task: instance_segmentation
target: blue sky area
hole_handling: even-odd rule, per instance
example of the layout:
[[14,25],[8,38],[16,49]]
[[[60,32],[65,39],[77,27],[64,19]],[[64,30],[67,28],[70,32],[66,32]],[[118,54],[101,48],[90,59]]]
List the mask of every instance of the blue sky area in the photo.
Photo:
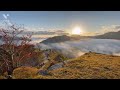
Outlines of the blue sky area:
[[9,14],[9,18],[14,22],[18,24],[23,24],[28,27],[33,28],[35,28],[36,32],[38,29],[36,28],[44,28],[44,30],[54,29],[55,30],[61,29],[63,30],[71,28],[77,25],[78,26],[82,27],[85,30],[89,32],[99,31],[103,25],[104,26],[119,25],[120,25],[120,11],[0,11],[0,20],[4,19],[3,14]]

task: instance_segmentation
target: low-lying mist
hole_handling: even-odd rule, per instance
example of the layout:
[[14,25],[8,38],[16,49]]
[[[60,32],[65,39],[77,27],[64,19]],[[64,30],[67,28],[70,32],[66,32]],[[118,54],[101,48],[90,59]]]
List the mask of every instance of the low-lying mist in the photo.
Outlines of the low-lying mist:
[[82,55],[87,52],[91,51],[92,52],[107,54],[116,55],[120,56],[120,42],[119,40],[107,39],[87,39],[85,40],[74,41],[70,41],[59,43],[52,43],[45,45],[47,44],[39,44],[41,49],[53,49],[60,50],[63,54],[68,55],[71,57],[77,57]]

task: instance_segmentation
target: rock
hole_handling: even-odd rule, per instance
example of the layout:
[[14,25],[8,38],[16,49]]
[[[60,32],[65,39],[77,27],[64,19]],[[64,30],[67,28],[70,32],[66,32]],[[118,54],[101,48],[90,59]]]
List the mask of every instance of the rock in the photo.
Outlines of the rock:
[[11,75],[7,75],[6,78],[8,79],[12,79],[12,76]]
[[38,73],[38,74],[43,75],[49,75],[48,71],[46,70],[40,70]]
[[62,63],[58,63],[56,64],[55,64],[48,68],[48,70],[52,70],[60,68],[62,68],[64,64]]

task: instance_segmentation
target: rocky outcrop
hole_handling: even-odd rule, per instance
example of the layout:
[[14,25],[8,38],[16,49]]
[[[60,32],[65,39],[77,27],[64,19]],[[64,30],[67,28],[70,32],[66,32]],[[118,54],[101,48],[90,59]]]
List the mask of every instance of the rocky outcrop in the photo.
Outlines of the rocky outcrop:
[[38,74],[42,75],[46,76],[44,75],[49,75],[48,70],[42,70],[38,71]]
[[48,68],[48,70],[53,70],[64,67],[64,63],[60,62],[62,63],[59,63],[55,64]]

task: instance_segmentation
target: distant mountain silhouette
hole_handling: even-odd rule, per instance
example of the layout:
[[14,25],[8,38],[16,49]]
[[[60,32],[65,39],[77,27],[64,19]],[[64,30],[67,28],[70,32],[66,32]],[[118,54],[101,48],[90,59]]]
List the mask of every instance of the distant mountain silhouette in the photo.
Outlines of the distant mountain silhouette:
[[42,43],[46,44],[51,43],[56,43],[63,42],[67,41],[78,40],[86,38],[88,38],[88,36],[84,36],[76,35],[71,36],[63,35],[61,36],[55,36],[47,39],[41,42]]
[[73,41],[71,40],[75,41],[73,40],[79,40],[88,38],[99,39],[116,39],[120,40],[120,31],[116,32],[109,32],[102,35],[90,36],[85,36],[75,35],[69,36],[65,35],[59,36],[55,36],[47,39],[41,42],[42,43],[47,44],[52,43],[56,43],[68,41]]
[[120,39],[120,31],[116,32],[109,32],[102,35],[98,35],[93,37],[93,38],[102,39]]

